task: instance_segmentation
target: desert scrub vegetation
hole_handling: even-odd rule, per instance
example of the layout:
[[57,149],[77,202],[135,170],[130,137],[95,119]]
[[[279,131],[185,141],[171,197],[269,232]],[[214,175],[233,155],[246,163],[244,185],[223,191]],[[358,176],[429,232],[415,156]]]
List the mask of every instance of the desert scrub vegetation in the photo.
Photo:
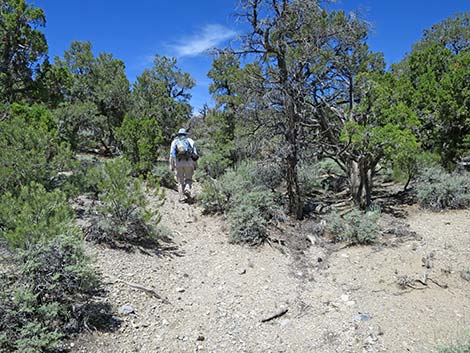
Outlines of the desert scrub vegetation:
[[253,191],[237,195],[233,206],[228,213],[230,225],[230,241],[234,243],[239,243],[251,245],[259,245],[269,238],[269,225],[271,225],[284,220],[284,215],[280,206],[275,201],[273,193],[264,189],[263,191]]
[[269,236],[269,226],[285,219],[285,216],[280,205],[281,197],[267,187],[267,180],[276,179],[276,170],[271,176],[264,172],[266,167],[256,167],[251,163],[243,163],[235,169],[231,169],[218,179],[210,179],[203,184],[203,188],[198,200],[203,208],[203,212],[207,214],[226,214],[230,224],[230,242],[251,245],[258,245],[264,242]]
[[166,188],[174,190],[177,190],[177,184],[174,173],[169,169],[168,164],[164,164],[160,163],[152,169],[151,174],[152,177],[155,178],[159,185]]
[[81,240],[75,236],[67,235],[60,235],[47,242],[40,242],[33,245],[27,250],[22,250],[12,257],[16,271],[10,278],[1,278],[2,293],[0,299],[0,351],[15,351],[29,353],[52,352],[59,347],[63,338],[70,334],[77,333],[87,325],[91,326],[95,323],[111,320],[111,309],[104,304],[96,313],[90,310],[94,304],[92,298],[99,291],[99,280],[90,265],[89,259],[85,256]]
[[[89,259],[85,256],[81,234],[73,223],[73,213],[66,202],[65,194],[58,190],[49,193],[41,184],[33,183],[20,189],[18,196],[8,193],[2,196],[0,202],[0,246],[8,247],[0,261],[8,264],[7,271],[0,272],[0,351],[13,351],[29,353],[51,352],[60,346],[62,339],[71,333],[79,332],[86,322],[96,322],[97,313],[93,314],[89,310],[93,305],[92,296],[98,292],[100,287],[99,280],[90,265]],[[111,318],[109,307],[106,320]]]
[[448,209],[458,209],[470,207],[470,173],[463,171],[450,173],[439,167],[425,169],[419,178],[416,188],[418,201],[422,207],[436,211]]
[[439,353],[470,353],[470,340],[469,340],[465,343],[463,343],[447,347],[442,347],[439,349]]
[[0,121],[0,149],[1,153],[0,164],[0,193],[10,192],[16,194],[21,187],[33,182],[40,183],[49,189],[52,187],[51,183],[58,172],[69,169],[72,156],[67,144],[61,141],[54,126],[55,122],[50,112],[42,105],[27,106],[15,102],[9,112],[9,119]]
[[44,242],[52,239],[59,234],[67,234],[75,232],[72,224],[74,217],[72,209],[67,205],[65,194],[60,191],[47,192],[43,186],[37,183],[32,183],[22,188],[18,196],[7,193],[0,199],[0,239],[4,240],[10,248],[17,249],[17,248],[26,249],[37,243]]
[[213,178],[217,178],[223,175],[227,170],[232,163],[226,156],[219,151],[213,151],[206,154],[202,155],[198,162],[198,169],[195,175],[200,179],[206,178],[208,177]]
[[359,245],[371,244],[375,242],[380,234],[380,228],[378,222],[380,218],[380,212],[376,210],[372,211],[364,212],[357,209],[354,209],[342,217],[338,212],[333,212],[327,215],[326,219],[325,233],[335,242],[346,242],[352,245],[361,244]]
[[[97,216],[93,219],[91,227],[86,238],[98,242],[112,243],[116,241],[144,241],[155,239],[158,233],[156,228],[161,218],[159,212],[150,210],[146,192],[151,192],[149,187],[145,185],[142,178],[132,178],[132,164],[124,158],[119,158],[105,162],[100,168],[95,170],[96,175],[99,204],[96,210]],[[159,185],[154,184],[156,199],[161,203],[164,195],[159,190]]]
[[222,214],[229,210],[233,205],[237,196],[247,192],[254,191],[263,187],[256,182],[253,164],[243,163],[236,168],[227,170],[227,172],[217,179],[208,178],[202,185],[202,191],[198,197],[198,200],[202,207],[205,214]]

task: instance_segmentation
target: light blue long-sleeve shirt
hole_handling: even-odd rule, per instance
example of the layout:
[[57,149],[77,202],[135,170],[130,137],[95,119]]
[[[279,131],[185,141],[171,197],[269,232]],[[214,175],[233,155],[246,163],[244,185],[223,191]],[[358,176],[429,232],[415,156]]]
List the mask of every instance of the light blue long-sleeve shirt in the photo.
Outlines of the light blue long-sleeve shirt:
[[[170,150],[170,158],[176,158],[177,151],[176,148],[176,142],[178,138],[177,138],[172,141],[172,142]],[[193,140],[191,138],[187,138],[187,139],[193,150],[194,155],[198,155],[196,147]]]

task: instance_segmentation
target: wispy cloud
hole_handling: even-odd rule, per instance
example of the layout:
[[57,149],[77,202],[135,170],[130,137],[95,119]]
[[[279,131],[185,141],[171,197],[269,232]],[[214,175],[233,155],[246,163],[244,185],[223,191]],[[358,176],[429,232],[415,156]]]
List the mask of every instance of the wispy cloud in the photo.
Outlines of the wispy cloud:
[[180,40],[175,44],[168,45],[174,51],[178,57],[191,56],[196,56],[216,47],[225,41],[234,37],[238,34],[234,31],[221,25],[215,24],[210,24],[202,28],[201,32]]

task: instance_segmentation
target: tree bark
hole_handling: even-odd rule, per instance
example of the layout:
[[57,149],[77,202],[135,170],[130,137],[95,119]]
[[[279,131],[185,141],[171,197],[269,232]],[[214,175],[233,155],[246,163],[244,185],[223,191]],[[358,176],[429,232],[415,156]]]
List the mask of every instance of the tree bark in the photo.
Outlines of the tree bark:
[[372,203],[372,198],[371,194],[372,188],[372,184],[373,168],[368,167],[364,161],[356,162],[358,161],[351,161],[349,165],[350,172],[349,170],[350,193],[353,200],[356,205],[362,209],[366,209],[370,207]]
[[297,219],[302,219],[303,215],[303,208],[298,178],[297,168],[298,160],[297,131],[297,127],[296,118],[292,103],[288,103],[287,109],[286,109],[288,121],[288,128],[286,132],[287,149],[288,149],[286,158],[287,172],[287,187],[289,203],[289,213],[296,216]]
[[287,146],[287,154],[286,158],[287,176],[286,180],[287,186],[289,209],[289,213],[299,219],[303,219],[303,207],[298,178],[297,168],[298,160],[298,136],[299,118],[295,111],[293,98],[289,93],[288,84],[289,86],[289,79],[287,65],[285,58],[284,52],[280,51],[277,55],[278,67],[280,71],[280,82],[284,90],[285,98],[284,106],[286,118],[287,121],[285,135]]

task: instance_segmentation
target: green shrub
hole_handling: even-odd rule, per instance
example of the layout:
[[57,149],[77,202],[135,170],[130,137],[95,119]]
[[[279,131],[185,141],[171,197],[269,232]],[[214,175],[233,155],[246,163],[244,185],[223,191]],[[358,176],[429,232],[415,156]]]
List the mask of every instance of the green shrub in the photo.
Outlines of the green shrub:
[[226,193],[231,197],[235,195],[258,189],[263,188],[256,180],[256,172],[255,167],[253,163],[243,163],[233,169],[229,169],[220,179],[221,182]]
[[330,213],[326,218],[326,230],[332,237],[333,241],[338,242],[346,241],[352,244],[371,244],[376,240],[380,233],[380,229],[378,223],[381,214],[377,211],[371,211],[364,213],[359,210],[355,209],[342,217],[336,212]]
[[198,162],[198,175],[199,175],[198,179],[201,179],[205,177],[217,178],[223,175],[227,170],[232,163],[232,161],[221,153],[219,152],[213,152],[208,154],[202,155]]
[[33,182],[31,185],[22,188],[19,195],[16,197],[9,193],[3,196],[0,200],[0,238],[6,241],[10,248],[19,248],[26,249],[32,245],[52,239],[61,234],[67,234],[76,232],[75,228],[71,226],[74,218],[73,211],[66,202],[66,195],[60,191],[47,192],[42,185]]
[[168,165],[164,165],[160,164],[158,165],[152,169],[152,176],[157,179],[157,183],[158,182],[160,186],[170,189],[175,190],[177,189],[177,183],[175,178],[175,174],[169,169]]
[[33,126],[39,130],[45,132],[55,134],[57,133],[57,121],[49,110],[45,106],[36,104],[30,105],[19,103],[12,103],[10,111],[10,115],[15,118],[19,118],[25,121],[28,125]]
[[98,280],[89,264],[89,258],[85,255],[82,240],[75,236],[65,235],[61,235],[46,243],[39,243],[27,250],[20,253],[19,258],[21,272],[24,284],[31,287],[42,304],[54,302],[58,302],[69,305],[80,301],[81,294],[93,294],[98,285]]
[[[85,256],[82,242],[75,236],[59,236],[49,242],[37,243],[13,258],[18,273],[15,278],[0,277],[0,337],[0,351],[15,351],[27,353],[53,352],[60,344],[62,339],[69,333],[70,327],[74,327],[75,332],[83,328],[85,320],[89,322],[90,316],[82,310],[76,310],[81,306],[91,302],[91,298],[99,288],[99,283],[97,278],[89,264],[89,259]],[[111,313],[108,307],[107,313],[101,313],[111,320]]]
[[285,174],[281,167],[277,163],[272,163],[255,164],[254,169],[255,180],[256,184],[260,185],[270,190],[274,190],[280,186],[284,179]]
[[284,219],[284,216],[280,207],[274,202],[273,195],[270,191],[254,191],[252,192],[238,194],[235,200],[234,205],[230,210],[228,214],[229,217],[231,241],[235,243],[243,243],[251,245],[258,245],[264,242],[268,237],[268,225]]
[[343,176],[344,172],[340,168],[337,163],[330,159],[325,159],[312,163],[302,164],[299,168],[298,173],[298,177],[300,189],[304,197],[314,195],[320,190],[328,190],[339,191],[344,186],[346,178]]
[[417,188],[417,197],[419,202],[422,207],[437,211],[447,209],[456,209],[470,207],[470,173],[466,172],[450,174],[440,167],[435,167],[424,170],[418,181]]
[[243,243],[251,245],[258,245],[265,241],[268,237],[268,229],[269,225],[275,222],[284,220],[284,215],[281,208],[277,202],[278,195],[271,190],[267,188],[267,180],[271,179],[273,175],[264,178],[260,176],[261,168],[257,168],[253,163],[243,163],[236,168],[228,171],[218,179],[210,179],[203,183],[203,187],[202,191],[198,197],[198,201],[202,205],[204,214],[227,214],[230,225],[230,233],[231,241],[235,243]]
[[316,164],[304,164],[300,166],[298,172],[298,176],[299,186],[303,196],[315,194],[316,190],[323,189],[321,176],[321,172]]
[[202,206],[205,214],[223,213],[229,210],[237,195],[243,194],[251,191],[263,189],[256,181],[256,178],[253,165],[246,163],[241,165],[234,169],[230,169],[223,175],[219,179],[215,180],[208,178],[203,183],[201,192],[198,196],[198,200]]
[[340,175],[344,173],[344,172],[338,164],[333,160],[329,158],[319,160],[316,164],[316,165],[321,174],[337,175]]
[[[131,177],[132,167],[131,163],[124,159],[117,159],[106,162],[99,171],[97,187],[99,192],[99,199],[101,203],[97,210],[98,216],[94,221],[88,239],[92,239],[99,242],[111,242],[114,240],[145,240],[150,238],[154,238],[156,234],[154,226],[160,222],[160,216],[158,211],[152,212],[148,207],[148,202],[144,189],[144,185],[141,179]],[[157,188],[156,193],[159,197],[160,201],[164,198]]]
[[158,160],[160,149],[163,139],[162,130],[155,119],[148,117],[136,117],[127,115],[124,119],[122,124],[117,130],[116,135],[122,146],[124,157],[131,162],[135,171],[144,174],[151,171],[153,167]]
[[55,130],[50,125],[50,115],[45,109],[24,107],[13,112],[11,118],[0,122],[0,193],[10,192],[14,194],[18,193],[21,187],[34,181],[48,187],[52,179],[57,175],[59,171],[68,170],[71,157],[71,152],[68,145],[60,142]]
[[217,180],[208,180],[203,183],[201,193],[197,197],[199,202],[203,209],[203,214],[221,214],[225,213],[228,209],[229,205],[228,198],[231,195],[226,195],[221,181]]
[[231,242],[236,243],[243,243],[251,245],[258,245],[264,242],[268,236],[268,223],[262,216],[259,210],[251,204],[241,204],[230,212],[230,230]]
[[429,168],[433,168],[438,167],[440,159],[439,155],[435,154],[426,151],[422,151],[418,153],[406,153],[399,155],[392,160],[393,174],[393,180],[400,182],[405,183],[405,186],[408,186],[410,182],[416,178],[420,173]]
[[60,174],[55,177],[53,181],[52,188],[61,190],[66,194],[69,199],[80,195],[92,193],[93,194],[98,194],[97,185],[98,181],[97,176],[98,174],[95,169],[98,168],[100,163],[98,159],[94,158],[90,159],[78,158],[73,160],[72,168],[69,172]]

